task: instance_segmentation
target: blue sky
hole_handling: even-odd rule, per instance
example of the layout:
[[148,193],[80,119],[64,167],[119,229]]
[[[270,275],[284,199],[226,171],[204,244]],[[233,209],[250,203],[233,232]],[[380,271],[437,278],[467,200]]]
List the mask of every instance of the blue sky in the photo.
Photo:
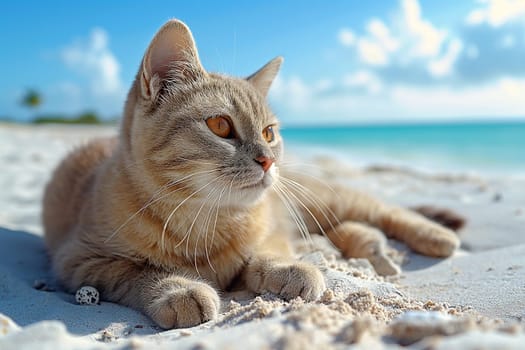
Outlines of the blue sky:
[[456,1],[452,0],[345,1],[322,1],[211,2],[205,1],[91,1],[87,2],[55,1],[5,2],[0,17],[0,74],[0,116],[27,120],[35,114],[20,106],[21,95],[29,88],[37,89],[45,99],[38,112],[73,114],[92,109],[107,117],[118,116],[145,49],[157,29],[169,18],[178,18],[186,22],[193,31],[205,69],[246,77],[276,55],[285,56],[284,66],[270,93],[270,103],[285,124],[355,123],[482,119],[525,119],[525,0]]

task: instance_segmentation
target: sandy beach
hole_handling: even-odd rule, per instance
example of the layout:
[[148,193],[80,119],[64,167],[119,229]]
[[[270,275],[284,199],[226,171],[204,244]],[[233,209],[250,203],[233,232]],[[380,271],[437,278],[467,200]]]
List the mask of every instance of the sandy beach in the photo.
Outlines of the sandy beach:
[[411,349],[525,349],[525,178],[514,176],[449,173],[433,174],[406,167],[380,166],[355,167],[329,156],[299,159],[318,168],[318,176],[363,190],[387,201],[409,207],[429,204],[452,209],[466,218],[466,226],[460,231],[461,249],[448,259],[435,259],[417,255],[398,242],[389,241],[393,256],[402,266],[403,274],[387,278],[378,276],[367,261],[358,259],[345,260],[321,237],[314,237],[317,249],[305,250],[300,258],[316,264],[324,274],[328,289],[317,302],[306,303],[299,299],[286,302],[270,294],[256,296],[240,292],[225,295],[218,319],[193,328],[163,331],[140,313],[122,306],[106,302],[93,306],[77,305],[74,296],[62,292],[51,272],[42,237],[40,218],[42,191],[55,166],[66,153],[89,138],[115,134],[117,127],[59,126],[30,126],[0,123],[0,349],[148,349],[152,348],[203,349],[307,349],[395,349],[407,347]]

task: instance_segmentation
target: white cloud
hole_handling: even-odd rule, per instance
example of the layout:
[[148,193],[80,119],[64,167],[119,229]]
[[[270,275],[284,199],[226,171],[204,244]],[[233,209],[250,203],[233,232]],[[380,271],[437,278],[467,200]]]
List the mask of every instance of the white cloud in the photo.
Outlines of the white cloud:
[[310,99],[314,89],[312,87],[308,86],[298,77],[292,77],[287,80],[280,77],[282,76],[277,76],[272,85],[270,92],[270,98],[278,103],[283,105],[295,111],[301,112],[308,104],[309,99]]
[[[522,118],[525,110],[525,67],[522,62],[525,53],[524,26],[516,21],[522,20],[525,25],[525,1],[493,0],[483,2],[466,15],[469,23],[486,23],[480,26],[453,23],[450,31],[440,28],[424,16],[418,0],[400,0],[400,9],[386,20],[371,18],[361,30],[343,28],[339,33],[339,44],[356,54],[345,58],[345,67],[350,67],[337,78],[323,83],[309,83],[299,77],[279,78],[279,87],[271,95],[284,122],[320,122],[319,117],[336,122],[357,121],[361,122],[395,120],[420,120],[425,117],[446,120],[476,118],[513,117]],[[502,27],[494,28],[499,23]]]
[[473,117],[485,117],[492,118],[496,116],[522,117],[525,109],[525,99],[523,99],[523,91],[525,91],[525,80],[504,78],[489,84],[452,89],[448,87],[435,87],[421,88],[404,86],[392,89],[391,94],[392,99],[399,106],[403,106],[406,116],[423,116],[453,118],[462,117],[466,118]]
[[344,46],[345,46],[349,47],[354,45],[356,40],[355,35],[352,31],[346,28],[342,28],[339,32],[338,38],[340,43]]
[[80,74],[90,82],[91,92],[95,95],[103,96],[112,95],[121,95],[123,91],[123,85],[120,76],[120,66],[116,58],[110,50],[108,46],[108,35],[102,28],[94,28],[91,34],[87,41],[77,42],[63,49],[61,53],[61,57],[64,63],[74,71]]
[[507,24],[497,29],[486,24],[482,26],[466,25],[460,21],[459,26],[451,25],[454,30],[444,30],[425,17],[418,0],[399,0],[399,7],[387,20],[371,18],[360,32],[356,30],[352,37],[355,44],[346,48],[356,53],[350,58],[356,66],[353,70],[365,69],[372,71],[388,84],[416,84],[427,85],[448,83],[452,85],[462,85],[475,84],[504,76],[525,76],[525,67],[521,62],[525,50],[525,0],[489,0],[473,6],[473,10],[464,12],[470,22],[491,20],[501,24],[504,18]]
[[525,21],[525,0],[486,0],[481,2],[481,6],[471,11],[466,18],[466,23],[469,25],[479,25],[484,23],[488,23],[491,26],[496,28],[516,20]]
[[381,92],[383,88],[383,85],[380,79],[373,73],[369,71],[365,70],[361,70],[354,73],[346,75],[343,79],[342,84],[347,87],[354,88],[362,88],[369,93],[373,94],[377,94]]
[[428,66],[428,70],[432,76],[438,78],[450,75],[453,70],[453,66],[462,50],[463,46],[462,42],[458,38],[449,43],[447,50],[443,56],[433,60],[429,62]]
[[387,66],[390,62],[390,54],[399,48],[399,43],[397,39],[392,36],[388,27],[380,19],[373,19],[367,23],[367,29],[368,35],[352,39],[357,43],[356,46],[357,52],[360,59],[363,63],[374,66]]
[[437,28],[429,21],[423,18],[421,12],[421,8],[417,0],[403,0],[401,5],[404,21],[407,31],[408,36],[412,42],[409,53],[416,57],[434,57],[440,53],[441,47],[446,37],[446,32]]
[[60,59],[68,70],[73,73],[67,82],[56,82],[54,88],[50,89],[45,108],[51,111],[59,110],[65,113],[74,114],[89,110],[97,112],[104,116],[114,116],[120,114],[125,100],[126,90],[120,75],[120,65],[116,57],[110,49],[109,44],[109,37],[106,31],[100,28],[94,28],[87,38],[80,38],[60,50]]
[[459,88],[452,88],[448,86],[422,86],[399,85],[387,87],[381,85],[381,90],[374,94],[363,94],[355,91],[354,87],[370,86],[377,82],[373,74],[365,71],[360,71],[345,77],[340,81],[338,93],[326,94],[318,91],[315,84],[309,85],[297,77],[290,79],[278,78],[278,88],[272,88],[270,98],[280,113],[280,117],[285,123],[354,122],[361,122],[397,120],[419,120],[423,118],[447,120],[475,118],[491,118],[498,116],[522,118],[525,107],[523,96],[525,89],[525,79],[504,78],[496,82]]
[[400,45],[398,40],[391,35],[390,29],[386,26],[384,22],[378,19],[372,19],[367,25],[367,30],[371,35],[385,50],[389,52],[393,52],[397,50]]
[[465,23],[469,25],[478,25],[484,22],[486,18],[486,15],[484,10],[479,9],[475,9],[470,12],[467,16],[465,20]]
[[[358,58],[366,65],[378,67],[393,66],[401,66],[405,67],[413,62],[423,62],[424,67],[432,61],[443,60],[444,51],[448,43],[455,40],[446,30],[439,29],[428,20],[424,18],[418,0],[400,0],[400,8],[388,22],[375,18],[369,20],[362,35],[358,35],[348,28],[341,29],[339,33],[339,41],[343,46],[356,50]],[[450,54],[447,61],[440,64],[433,62],[433,66],[442,66],[431,69],[434,71],[446,70],[446,66],[452,58],[457,58],[457,55]],[[451,47],[456,48],[456,43]]]
[[387,51],[376,41],[364,38],[365,39],[359,39],[357,43],[357,48],[360,59],[365,63],[371,65],[380,66],[384,66],[389,63],[389,59]]

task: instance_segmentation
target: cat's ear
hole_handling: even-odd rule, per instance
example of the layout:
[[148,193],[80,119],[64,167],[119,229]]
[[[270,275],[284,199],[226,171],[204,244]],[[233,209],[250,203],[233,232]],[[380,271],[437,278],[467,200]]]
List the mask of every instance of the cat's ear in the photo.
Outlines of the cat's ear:
[[141,88],[143,97],[150,99],[154,99],[162,86],[162,82],[166,80],[173,82],[179,81],[181,83],[197,79],[206,73],[200,62],[197,49],[192,35],[190,30],[183,22],[173,19],[164,24],[159,30],[151,42],[147,50],[142,63]]
[[265,96],[266,96],[269,90],[271,85],[279,71],[281,65],[284,60],[281,56],[275,58],[269,62],[264,66],[246,79],[255,86],[255,88]]

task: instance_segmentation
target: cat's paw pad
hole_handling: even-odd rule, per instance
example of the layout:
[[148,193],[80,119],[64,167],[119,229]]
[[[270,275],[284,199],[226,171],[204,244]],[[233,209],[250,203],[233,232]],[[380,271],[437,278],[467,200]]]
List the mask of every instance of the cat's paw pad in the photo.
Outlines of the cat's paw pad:
[[306,301],[312,301],[318,299],[323,291],[326,289],[324,278],[321,272],[313,266],[303,263],[295,263],[290,265],[276,266],[274,270],[269,273],[266,279],[266,289],[271,292],[277,294],[286,299],[292,299],[299,296]]
[[220,299],[216,291],[211,287],[204,283],[198,282],[194,282],[182,287],[176,287],[166,291],[149,306],[149,313],[153,320],[160,326],[166,329],[191,327],[216,318],[220,308]]

